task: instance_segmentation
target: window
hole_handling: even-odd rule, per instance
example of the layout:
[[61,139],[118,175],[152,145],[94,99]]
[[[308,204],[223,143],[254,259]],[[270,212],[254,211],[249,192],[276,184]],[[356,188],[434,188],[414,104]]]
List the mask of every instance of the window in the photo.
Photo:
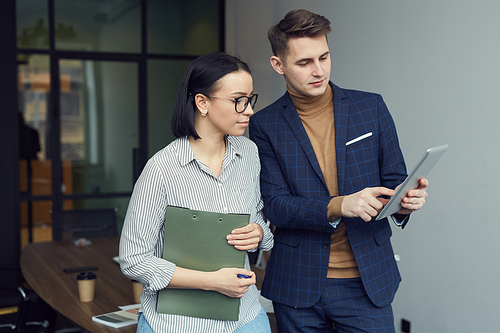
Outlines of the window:
[[21,205],[22,243],[51,240],[51,209],[118,208],[117,218],[121,226],[134,183],[142,168],[150,156],[174,139],[169,126],[178,88],[186,68],[193,59],[202,54],[215,51],[223,51],[223,36],[224,0],[106,0],[16,0],[19,123],[23,128],[19,166],[21,178]]

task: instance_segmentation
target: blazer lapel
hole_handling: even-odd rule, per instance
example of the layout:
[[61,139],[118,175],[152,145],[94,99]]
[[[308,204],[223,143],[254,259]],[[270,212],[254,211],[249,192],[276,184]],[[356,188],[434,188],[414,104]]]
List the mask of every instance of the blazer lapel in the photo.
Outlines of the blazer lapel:
[[345,96],[339,87],[331,83],[333,90],[335,132],[335,136],[337,171],[339,195],[344,195],[343,186],[344,188],[345,168],[346,146],[347,129],[349,118],[349,103],[344,100]]
[[327,189],[327,187],[317,159],[310,141],[308,137],[304,127],[298,114],[287,92],[285,98],[283,111],[283,115],[297,139],[298,144],[301,146],[307,157],[312,167]]

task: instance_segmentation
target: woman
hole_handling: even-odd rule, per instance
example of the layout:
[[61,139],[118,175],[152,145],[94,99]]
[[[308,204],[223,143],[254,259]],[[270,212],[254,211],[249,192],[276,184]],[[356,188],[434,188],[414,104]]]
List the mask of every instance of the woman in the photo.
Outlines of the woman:
[[[128,277],[141,283],[144,290],[141,296],[141,307],[137,332],[270,332],[268,319],[259,302],[255,276],[251,271],[247,255],[244,268],[224,268],[214,272],[206,272],[189,270],[162,259],[165,211],[168,205],[221,213],[240,213],[250,214],[250,225],[234,230],[226,237],[229,244],[242,251],[260,249],[269,250],[273,244],[273,237],[263,218],[259,182],[260,166],[256,145],[243,135],[257,98],[253,91],[253,81],[247,64],[236,58],[223,53],[212,53],[198,57],[189,67],[181,84],[171,125],[177,139],[155,154],[148,162],[135,185],[123,227],[120,245],[120,262],[123,273]],[[176,288],[213,290],[228,296],[241,298],[239,321],[225,321],[156,313],[157,292],[165,288]],[[237,274],[249,275],[251,278],[238,278]]]

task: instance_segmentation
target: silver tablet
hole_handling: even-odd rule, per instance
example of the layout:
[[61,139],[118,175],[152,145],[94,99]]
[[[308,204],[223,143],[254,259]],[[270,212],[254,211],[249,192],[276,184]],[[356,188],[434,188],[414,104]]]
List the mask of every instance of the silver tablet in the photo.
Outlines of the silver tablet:
[[426,178],[430,171],[448,148],[448,144],[430,148],[429,148],[420,159],[408,176],[398,189],[394,195],[374,220],[379,220],[398,212],[401,208],[401,202],[408,192],[409,191],[418,187],[420,178]]

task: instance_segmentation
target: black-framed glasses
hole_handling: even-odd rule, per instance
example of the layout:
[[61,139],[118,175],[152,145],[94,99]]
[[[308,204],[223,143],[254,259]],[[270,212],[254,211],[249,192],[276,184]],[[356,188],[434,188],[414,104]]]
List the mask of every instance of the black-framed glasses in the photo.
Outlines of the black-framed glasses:
[[241,113],[245,111],[248,105],[250,104],[252,108],[253,109],[256,104],[258,98],[258,94],[254,94],[250,97],[246,96],[242,96],[237,98],[233,98],[214,96],[209,96],[209,98],[217,98],[231,100],[235,102],[235,110],[237,113]]

